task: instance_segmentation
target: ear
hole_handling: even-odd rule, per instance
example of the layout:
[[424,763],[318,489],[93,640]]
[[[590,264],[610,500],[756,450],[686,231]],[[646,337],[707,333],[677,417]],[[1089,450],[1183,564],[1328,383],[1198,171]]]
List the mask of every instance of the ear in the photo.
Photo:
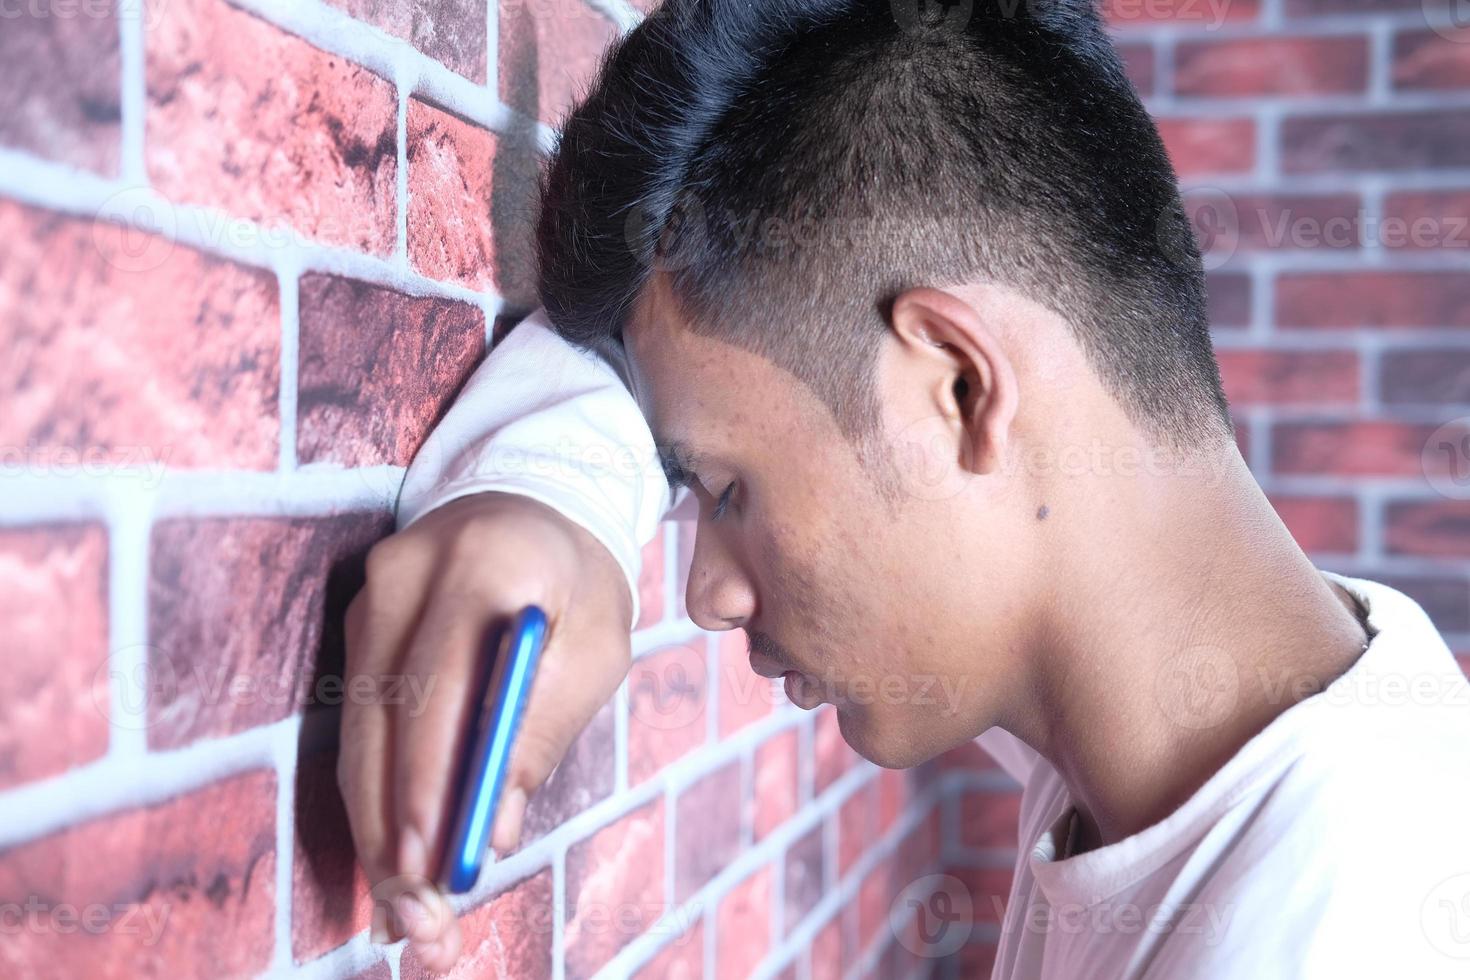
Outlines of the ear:
[[953,421],[968,449],[969,469],[978,474],[998,471],[1004,463],[1019,397],[1015,371],[997,332],[989,328],[975,306],[950,292],[919,286],[902,292],[893,302],[891,320],[895,336],[905,354],[932,362],[925,375],[932,378],[931,394],[937,415]]

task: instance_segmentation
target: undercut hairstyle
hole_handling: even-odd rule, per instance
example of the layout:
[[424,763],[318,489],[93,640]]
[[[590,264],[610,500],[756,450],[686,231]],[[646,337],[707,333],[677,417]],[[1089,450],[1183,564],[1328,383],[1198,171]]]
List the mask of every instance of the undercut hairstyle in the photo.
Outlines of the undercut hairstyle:
[[1165,150],[1089,0],[962,0],[948,7],[924,0],[666,0],[606,51],[587,96],[562,120],[560,140],[541,174],[536,236],[540,299],[560,336],[586,351],[616,346],[642,291],[658,275],[687,329],[763,356],[812,389],[863,458],[882,429],[875,390],[877,354],[890,325],[892,299],[908,288],[995,281],[1062,315],[1091,367],[1126,414],[1157,445],[1186,455],[1234,436],[1210,340],[1202,263]]

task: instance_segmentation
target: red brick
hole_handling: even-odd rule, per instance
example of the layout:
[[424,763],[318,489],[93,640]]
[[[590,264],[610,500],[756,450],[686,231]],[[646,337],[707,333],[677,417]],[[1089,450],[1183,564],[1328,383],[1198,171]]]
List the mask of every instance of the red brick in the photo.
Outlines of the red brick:
[[675,852],[674,902],[684,903],[737,856],[740,845],[741,763],[734,761],[709,774],[679,794],[675,804],[677,808]]
[[789,846],[786,852],[784,874],[784,928],[788,934],[794,932],[809,913],[815,908],[825,891],[824,869],[825,865],[824,824],[819,822]]
[[1292,273],[1281,276],[1276,282],[1276,322],[1281,327],[1470,327],[1470,277],[1456,271],[1376,271],[1358,270],[1349,272]]
[[744,630],[731,630],[718,634],[718,654],[720,698],[719,725],[721,738],[726,738],[746,725],[769,716],[776,703],[775,689],[771,680],[755,673],[750,664],[748,636]]
[[446,976],[454,980],[490,980],[494,978],[520,978],[549,980],[553,973],[554,906],[552,871],[548,867],[503,890],[488,902],[462,915],[459,920],[463,944],[460,957],[448,974],[429,971],[420,961],[412,943],[404,948],[399,975],[405,980],[424,980]]
[[1151,44],[1141,43],[1116,44],[1118,53],[1124,64],[1125,70],[1130,81],[1139,95],[1145,97],[1155,92],[1156,60],[1155,49]]
[[0,853],[0,893],[6,901],[37,908],[30,926],[13,932],[0,946],[0,972],[9,977],[85,977],[97,980],[139,977],[245,977],[262,972],[271,962],[275,908],[275,782],[272,772],[258,771],[233,777],[156,805],[104,816]]
[[577,737],[545,783],[531,796],[524,817],[519,848],[524,848],[595,804],[609,797],[613,793],[615,779],[613,752],[616,722],[614,701],[610,700],[597,713]]
[[1386,404],[1461,404],[1470,402],[1470,351],[1463,349],[1415,349],[1398,351],[1384,351],[1380,371],[1381,397]]
[[814,795],[819,795],[850,769],[858,757],[842,736],[835,708],[830,705],[822,705],[815,709],[814,732]]
[[147,166],[155,188],[171,201],[214,206],[268,226],[286,225],[314,240],[387,256],[394,246],[396,203],[396,95],[391,84],[221,0],[173,0],[150,9],[157,24],[147,35]]
[[0,727],[0,788],[54,775],[101,756],[107,749],[111,671],[107,665],[108,627],[107,596],[108,541],[105,528],[97,523],[0,529],[0,621],[5,628],[6,670],[0,674],[0,702],[6,705],[5,722]]
[[1332,36],[1328,37],[1256,38],[1181,41],[1175,48],[1174,90],[1178,95],[1224,97],[1358,93],[1366,89],[1368,48],[1366,36]]
[[860,882],[857,898],[858,923],[857,932],[857,949],[867,951],[887,930],[889,908],[896,895],[909,883],[897,876],[894,858],[890,855],[873,866]]
[[176,747],[202,737],[227,734],[275,721],[317,704],[340,704],[345,692],[342,680],[343,649],[340,624],[348,603],[363,581],[363,560],[369,547],[392,531],[391,514],[363,511],[325,518],[180,518],[161,521],[153,528],[149,585],[149,744],[154,747]]
[[1292,16],[1303,16],[1348,13],[1355,14],[1384,13],[1412,10],[1417,13],[1422,9],[1423,0],[1287,0],[1286,7],[1288,14]]
[[664,894],[664,859],[665,821],[661,796],[571,847],[566,854],[565,971],[569,978],[588,977],[600,969],[610,958],[670,910]]
[[639,620],[634,629],[642,629],[659,623],[664,617],[664,585],[665,525],[660,524],[658,533],[642,548],[640,573],[638,583],[640,611]]
[[703,975],[703,963],[704,937],[702,920],[696,918],[690,927],[675,937],[647,964],[634,975],[634,980],[699,980]]
[[347,812],[336,783],[336,750],[313,753],[298,760],[295,788],[295,812],[292,875],[292,948],[295,962],[305,963],[342,944],[371,925],[373,903],[367,881],[355,854]]
[[1281,165],[1284,172],[1292,174],[1326,172],[1398,171],[1470,166],[1470,112],[1459,110],[1429,110],[1364,113],[1339,113],[1290,117],[1281,126]]
[[1384,513],[1385,547],[1389,554],[1461,559],[1470,557],[1470,500],[1434,500],[1430,501],[1400,501],[1388,503]]
[[1302,422],[1280,423],[1273,429],[1273,471],[1282,475],[1417,476],[1422,474],[1421,452],[1434,427],[1375,420],[1349,422]]
[[1350,553],[1356,551],[1358,546],[1358,504],[1353,498],[1271,495],[1269,500],[1301,549],[1307,552]]
[[942,847],[941,814],[938,806],[931,806],[926,817],[917,823],[901,841],[897,853],[897,867],[912,879],[932,873],[938,865]]
[[1020,794],[1016,792],[992,792],[973,790],[962,793],[960,800],[959,843],[967,847],[983,849],[1013,849],[1018,846],[1019,828]]
[[1383,218],[1377,232],[1377,240],[1386,248],[1439,250],[1463,256],[1470,248],[1470,190],[1425,190],[1389,193],[1385,198]]
[[489,132],[416,99],[409,103],[407,126],[407,153],[410,187],[408,210],[408,252],[415,269],[432,278],[457,281],[474,289],[495,288],[495,234],[492,224],[492,197],[498,154],[497,138]]
[[768,866],[760,869],[738,884],[720,900],[717,911],[717,927],[716,976],[736,978],[752,976],[755,968],[772,947],[771,926],[772,869]]
[[637,785],[705,743],[707,738],[708,671],[703,638],[693,643],[671,647],[639,657],[633,664],[626,680],[629,697],[628,746],[628,779],[630,785]]
[[843,975],[843,963],[846,950],[850,950],[853,944],[852,930],[840,909],[832,919],[818,931],[810,951],[810,980],[839,980]]
[[63,18],[50,3],[15,4],[7,8],[0,36],[0,145],[26,150],[45,158],[113,177],[119,172],[121,118],[120,87],[121,83],[120,36],[115,7],[111,2],[81,6],[73,16]]
[[1246,118],[1163,118],[1155,121],[1175,170],[1181,178],[1210,174],[1246,173],[1254,168],[1256,135],[1254,122]]
[[1207,288],[1209,315],[1212,328],[1228,328],[1249,326],[1251,316],[1251,284],[1249,275],[1236,273],[1214,272],[1207,276]]
[[280,353],[279,295],[273,275],[208,257],[160,238],[0,201],[0,237],[7,255],[0,265],[0,319],[7,327],[7,355],[0,363],[0,392],[7,409],[0,417],[0,445],[27,446],[28,462],[48,466],[61,462],[60,452],[85,452],[84,460],[144,466],[274,469],[278,456]]
[[392,980],[392,968],[386,961],[380,961],[352,975],[351,980]]
[[330,275],[310,274],[300,279],[300,315],[297,457],[302,464],[329,462],[345,466],[408,465],[433,425],[441,418],[485,351],[485,318],[482,310],[470,304],[438,298],[408,296],[387,288]]
[[1443,27],[1450,37],[1435,30],[1403,31],[1394,35],[1392,77],[1394,85],[1401,89],[1450,89],[1470,86],[1470,31],[1463,27],[1453,31]]
[[1250,430],[1248,425],[1241,419],[1232,415],[1232,424],[1234,429],[1237,448],[1242,458],[1249,464],[1251,459],[1250,450]]
[[366,21],[394,36],[407,41],[424,54],[472,80],[483,84],[487,77],[487,10],[483,0],[327,0],[355,18]]
[[1197,0],[1104,0],[1101,9],[1110,28],[1124,30],[1135,27],[1148,27],[1160,24],[1173,24],[1203,29],[1215,29],[1221,21],[1235,23],[1255,19],[1259,13],[1259,0],[1235,0],[1217,5],[1202,3]]
[[857,861],[876,839],[878,828],[878,790],[876,781],[870,781],[846,799],[839,808],[837,820],[838,837],[837,858],[837,875],[839,879],[845,877]]
[[1357,195],[1289,195],[1262,193],[1225,196],[1217,191],[1184,194],[1184,203],[1198,234],[1207,231],[1209,236],[1201,235],[1201,246],[1207,254],[1220,254],[1222,250],[1243,252],[1305,249],[1328,250],[1359,248],[1362,236],[1361,203]]
[[1013,875],[1012,869],[1005,867],[950,867],[945,869],[945,873],[954,877],[969,894],[976,923],[998,924],[1002,921],[1010,891]]
[[1351,351],[1298,351],[1226,350],[1217,352],[1224,390],[1230,403],[1236,406],[1263,404],[1315,404],[1354,403],[1358,397],[1358,355]]
[[753,828],[754,840],[759,841],[795,814],[798,807],[798,776],[799,750],[797,730],[791,729],[767,739],[755,750],[751,821]]
[[979,939],[967,942],[951,957],[955,964],[953,976],[964,977],[988,977],[992,975],[998,948],[995,942]]
[[878,776],[879,792],[879,802],[877,831],[879,835],[885,834],[894,826],[911,797],[910,779],[920,777],[917,769],[912,776],[905,770],[883,769]]
[[504,103],[528,116],[560,128],[565,114],[585,93],[596,72],[599,56],[619,32],[611,21],[578,0],[499,0],[499,97]]
[[977,741],[971,740],[962,743],[936,757],[934,761],[941,771],[959,770],[964,771],[977,771],[994,770],[999,768],[996,762],[980,745]]

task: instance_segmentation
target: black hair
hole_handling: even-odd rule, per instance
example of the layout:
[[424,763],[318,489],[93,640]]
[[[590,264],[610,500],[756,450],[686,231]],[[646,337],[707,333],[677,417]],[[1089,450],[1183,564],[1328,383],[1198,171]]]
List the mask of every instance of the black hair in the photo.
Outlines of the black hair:
[[992,280],[1011,286],[1070,321],[1084,356],[1129,417],[1160,445],[1184,451],[1232,438],[1232,426],[1210,340],[1203,269],[1166,152],[1089,0],[962,0],[948,7],[926,0],[667,0],[605,52],[589,92],[563,120],[558,144],[541,176],[537,244],[540,299],[559,334],[586,350],[617,342],[640,293],[658,272],[689,329],[763,355],[809,385],[857,446],[879,430],[873,371],[893,298],[907,288]]

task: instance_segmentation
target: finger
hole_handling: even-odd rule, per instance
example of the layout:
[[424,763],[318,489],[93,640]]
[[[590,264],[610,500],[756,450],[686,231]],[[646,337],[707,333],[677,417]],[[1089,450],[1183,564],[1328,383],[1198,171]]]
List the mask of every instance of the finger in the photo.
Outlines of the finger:
[[[392,763],[390,721],[384,704],[374,698],[364,701],[348,698],[343,707],[337,776],[356,853],[371,887],[393,874],[390,800],[385,792]],[[392,671],[395,660],[415,622],[417,610],[414,601],[401,591],[387,603],[366,586],[349,605],[344,625],[348,654],[348,673],[352,678],[360,674],[375,675]],[[373,940],[380,942],[393,941],[393,920],[386,905],[374,907]]]
[[455,760],[460,759],[466,749],[470,708],[483,693],[479,688],[488,665],[481,647],[492,617],[501,625],[509,617],[488,612],[482,604],[460,593],[444,592],[431,598],[406,654],[402,670],[420,684],[427,700],[413,716],[400,705],[395,718],[394,820],[398,839],[396,866],[398,873],[433,877],[432,859],[439,853]]
[[495,819],[492,841],[497,853],[503,855],[519,845],[527,803],[565,757],[571,745],[610,698],[626,674],[631,657],[630,636],[613,615],[599,614],[551,622],[547,641],[512,751],[505,783]]

